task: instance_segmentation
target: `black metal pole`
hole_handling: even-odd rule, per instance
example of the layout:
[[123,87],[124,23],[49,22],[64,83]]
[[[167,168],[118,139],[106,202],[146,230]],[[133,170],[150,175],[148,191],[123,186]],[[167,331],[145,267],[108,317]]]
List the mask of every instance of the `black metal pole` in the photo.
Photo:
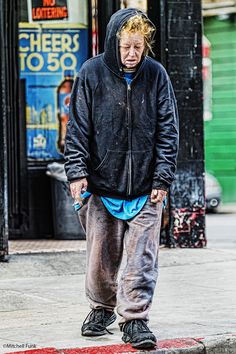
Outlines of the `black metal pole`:
[[0,147],[1,145],[0,154],[0,217],[0,261],[5,261],[8,253],[8,179],[7,156],[7,100],[6,83],[7,85],[6,76],[6,65],[7,67],[6,58],[6,40],[5,25],[6,3],[4,0],[0,0],[0,29],[1,33],[0,40],[0,61],[1,65],[0,80],[0,100],[1,108],[0,131]]
[[163,239],[169,247],[202,247],[206,246],[205,227],[204,158],[203,133],[202,66],[202,25],[201,0],[159,0],[148,0],[148,15],[157,28],[155,50],[155,58],[161,62],[167,70],[173,84],[178,103],[180,124],[180,147],[178,159],[176,179],[170,190],[170,209],[168,235]]
[[204,152],[203,129],[203,102],[202,73],[202,25],[201,4],[200,0],[190,0],[186,1],[172,0],[167,0],[166,3],[167,41],[168,39],[167,69],[174,87],[178,103],[180,122],[180,148],[178,158],[178,167],[175,181],[172,186],[170,194],[171,203],[170,204],[170,246],[191,247],[198,248],[206,246],[205,227],[205,199],[204,176]]
[[106,27],[112,14],[118,10],[120,9],[120,1],[118,0],[98,0],[98,22],[99,42],[99,53],[102,53],[104,50],[104,44],[106,32]]
[[87,0],[88,17],[88,34],[89,32],[88,39],[88,57],[90,58],[92,55],[92,34],[93,36],[92,29],[92,0]]
[[153,22],[157,29],[155,37],[155,42],[153,47],[153,51],[155,55],[155,57],[154,58],[161,62],[165,67],[166,65],[166,58],[167,50],[166,52],[168,42],[166,37],[167,33],[166,26],[166,1],[164,0],[158,0],[160,1],[153,0],[149,0],[148,3],[148,7],[147,12],[148,16],[152,22]]

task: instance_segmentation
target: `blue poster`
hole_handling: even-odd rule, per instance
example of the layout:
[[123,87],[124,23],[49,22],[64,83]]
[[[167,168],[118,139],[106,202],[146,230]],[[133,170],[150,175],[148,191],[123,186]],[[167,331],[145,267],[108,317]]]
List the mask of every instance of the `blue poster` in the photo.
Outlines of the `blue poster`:
[[61,159],[63,156],[66,125],[68,118],[68,110],[70,99],[70,95],[75,75],[79,70],[82,64],[88,58],[88,31],[86,27],[82,25],[66,24],[38,24],[20,23],[19,43],[19,55],[20,77],[26,79],[26,112],[27,134],[27,155],[29,159],[44,160],[50,160]]

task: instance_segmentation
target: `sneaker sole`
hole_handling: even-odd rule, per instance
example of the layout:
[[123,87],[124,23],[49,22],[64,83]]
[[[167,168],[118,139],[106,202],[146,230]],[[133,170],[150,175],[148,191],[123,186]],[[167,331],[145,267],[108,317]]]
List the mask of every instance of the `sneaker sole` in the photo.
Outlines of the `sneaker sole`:
[[149,349],[147,348],[151,349],[155,347],[156,347],[156,342],[149,340],[144,340],[144,341],[137,343],[130,343],[133,348],[140,349]]
[[107,332],[106,330],[98,332],[97,332],[90,330],[86,330],[82,332],[81,331],[81,335],[87,337],[85,336],[90,337],[101,336],[106,334]]
[[129,339],[131,338],[125,334],[124,334],[122,338],[122,340],[126,343],[132,344],[131,345],[132,347],[136,349],[151,349],[155,347],[157,342],[150,339],[146,339],[137,343],[131,343],[133,342]]
[[[81,334],[82,336],[86,336],[91,337],[100,336],[104,335],[108,333],[105,329],[102,331],[97,332],[92,330],[87,329],[87,330],[82,331]],[[110,318],[106,321],[105,326],[107,327],[113,323],[113,321],[114,323],[117,317],[115,313],[113,313]]]

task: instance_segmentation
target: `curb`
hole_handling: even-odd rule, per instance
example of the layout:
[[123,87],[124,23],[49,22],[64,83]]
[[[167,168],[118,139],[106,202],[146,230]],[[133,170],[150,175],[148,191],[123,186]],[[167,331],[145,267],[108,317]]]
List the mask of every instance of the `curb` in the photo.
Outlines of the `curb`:
[[228,334],[212,336],[201,338],[182,338],[167,340],[162,340],[158,341],[157,348],[150,350],[137,350],[126,344],[122,344],[106,346],[102,346],[78,348],[62,349],[50,348],[46,348],[15,352],[7,353],[10,354],[130,354],[134,353],[151,354],[236,354],[236,333],[234,334]]

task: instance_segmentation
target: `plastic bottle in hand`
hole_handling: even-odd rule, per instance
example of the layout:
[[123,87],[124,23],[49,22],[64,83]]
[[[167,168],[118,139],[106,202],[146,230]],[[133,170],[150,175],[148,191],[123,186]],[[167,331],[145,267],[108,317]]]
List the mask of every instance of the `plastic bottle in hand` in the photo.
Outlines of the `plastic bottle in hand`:
[[81,196],[82,199],[83,197],[82,201],[82,205],[81,205],[77,202],[76,202],[73,204],[75,211],[79,211],[83,205],[85,205],[87,203],[89,196],[90,198],[91,193],[89,192],[88,192],[82,188],[80,196]]

